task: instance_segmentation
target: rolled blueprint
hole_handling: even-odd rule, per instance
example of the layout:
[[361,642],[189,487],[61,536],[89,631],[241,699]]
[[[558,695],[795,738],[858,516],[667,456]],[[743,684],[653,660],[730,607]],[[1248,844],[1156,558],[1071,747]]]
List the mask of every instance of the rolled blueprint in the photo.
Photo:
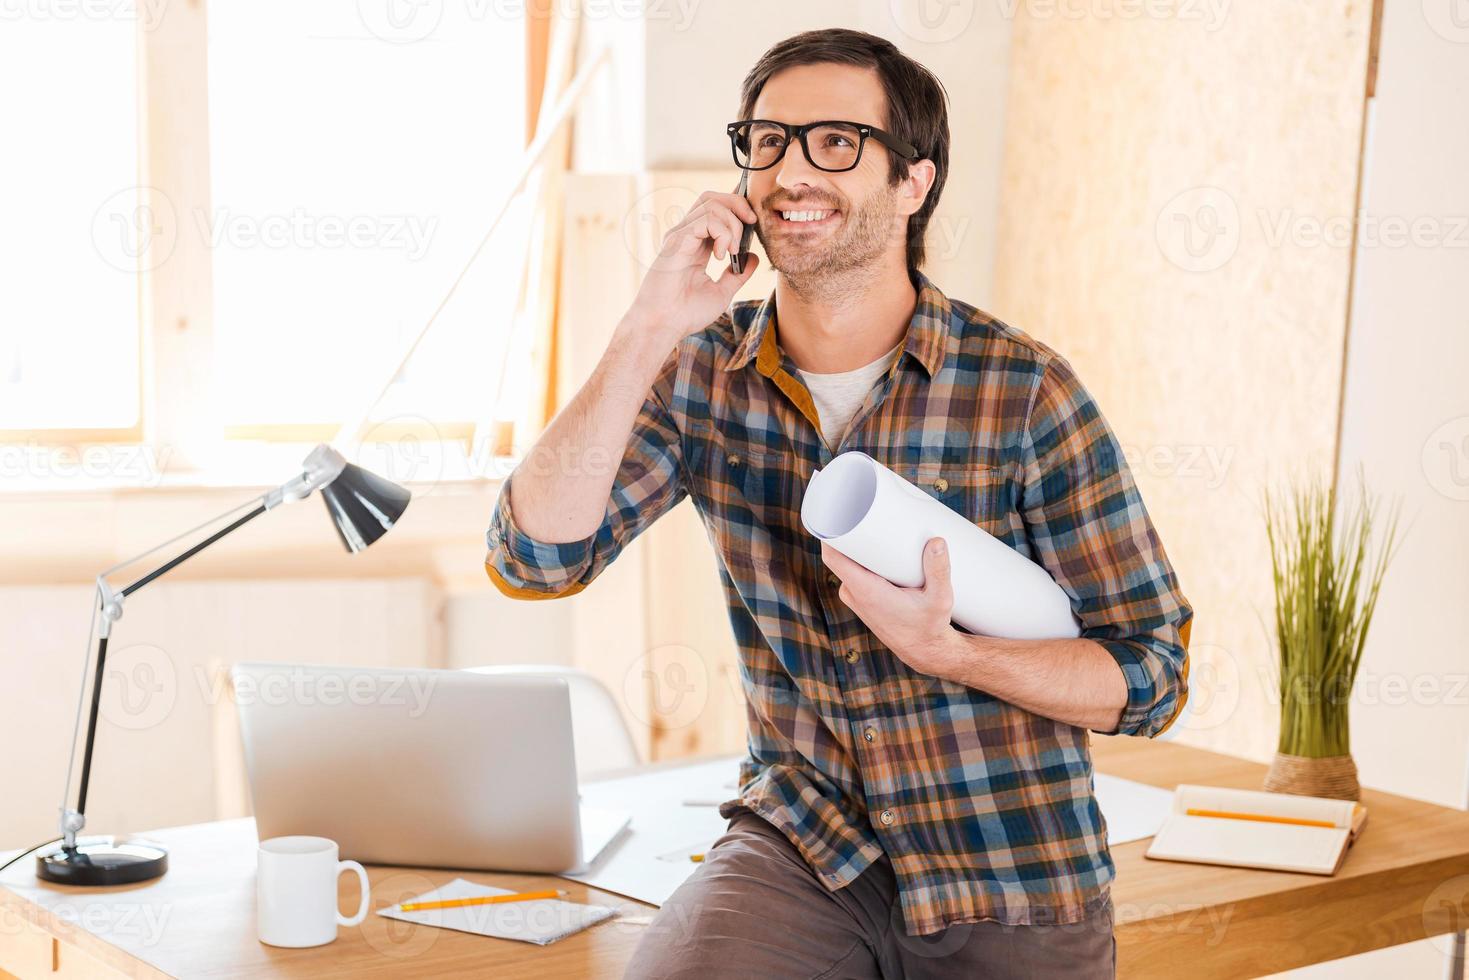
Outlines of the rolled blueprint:
[[1081,633],[1066,593],[1044,569],[863,452],[848,451],[812,475],[801,505],[801,521],[808,531],[843,554],[896,585],[909,588],[923,586],[922,552],[926,541],[941,536],[948,544],[954,600],[952,620],[972,633],[1014,639],[1075,638]]

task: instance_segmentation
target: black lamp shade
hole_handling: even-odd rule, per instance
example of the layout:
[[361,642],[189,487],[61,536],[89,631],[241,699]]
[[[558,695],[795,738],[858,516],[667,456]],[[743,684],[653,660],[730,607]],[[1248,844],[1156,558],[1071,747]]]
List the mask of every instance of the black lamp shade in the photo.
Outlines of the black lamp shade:
[[356,553],[372,544],[392,527],[405,511],[411,497],[410,491],[348,462],[339,475],[319,491],[344,546],[349,552]]

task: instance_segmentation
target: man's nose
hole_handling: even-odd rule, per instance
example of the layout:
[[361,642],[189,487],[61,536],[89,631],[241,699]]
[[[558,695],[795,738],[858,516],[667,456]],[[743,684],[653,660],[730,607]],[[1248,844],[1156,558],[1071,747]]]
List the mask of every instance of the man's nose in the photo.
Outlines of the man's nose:
[[802,146],[798,140],[790,145],[776,167],[775,179],[778,186],[788,190],[796,190],[812,186],[822,172],[813,166],[806,157]]

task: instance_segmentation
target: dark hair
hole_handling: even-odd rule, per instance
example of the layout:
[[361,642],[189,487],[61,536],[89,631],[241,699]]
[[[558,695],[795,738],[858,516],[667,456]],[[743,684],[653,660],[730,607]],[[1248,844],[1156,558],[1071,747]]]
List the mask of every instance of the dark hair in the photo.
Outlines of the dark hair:
[[[739,118],[749,118],[761,90],[772,75],[788,67],[827,63],[850,65],[877,71],[887,99],[887,118],[880,125],[917,148],[920,157],[934,162],[936,174],[922,207],[910,216],[906,236],[906,252],[909,275],[913,278],[925,259],[925,231],[947,178],[949,137],[946,89],[932,72],[905,55],[889,41],[867,33],[840,28],[807,31],[781,41],[764,53],[742,82]],[[889,152],[889,181],[893,184],[909,174],[909,162]],[[880,145],[870,140],[869,150]]]

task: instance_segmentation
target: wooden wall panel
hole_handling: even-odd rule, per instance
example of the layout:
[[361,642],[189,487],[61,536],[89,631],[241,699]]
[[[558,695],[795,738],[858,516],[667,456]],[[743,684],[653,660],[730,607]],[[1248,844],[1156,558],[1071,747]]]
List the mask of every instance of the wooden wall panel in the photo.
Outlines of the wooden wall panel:
[[1259,504],[1263,482],[1313,465],[1329,476],[1335,444],[1371,5],[1343,1],[1317,4],[1149,5],[1162,16],[1120,16],[1121,8],[1094,8],[1090,16],[1058,16],[1053,5],[1019,5],[1014,30],[993,313],[1055,348],[1073,363],[1117,433],[1198,620],[1193,633],[1193,705],[1180,740],[1265,760],[1274,749],[1279,715],[1271,687],[1270,570]]

